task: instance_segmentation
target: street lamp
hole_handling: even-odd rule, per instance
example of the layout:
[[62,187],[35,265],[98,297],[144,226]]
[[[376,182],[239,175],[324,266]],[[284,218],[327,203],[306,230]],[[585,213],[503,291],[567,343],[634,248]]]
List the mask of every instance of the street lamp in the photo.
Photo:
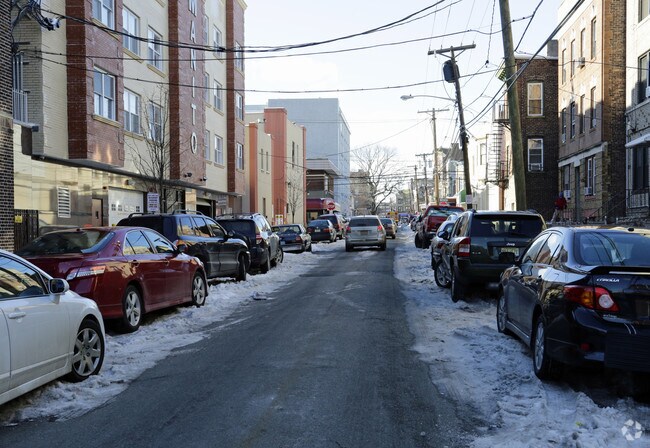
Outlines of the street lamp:
[[[439,183],[438,152],[436,134],[436,118],[435,113],[438,112],[448,111],[448,108],[442,109],[433,109],[429,111],[419,111],[419,113],[431,113],[432,119],[433,141],[434,170],[435,171],[434,180],[434,195],[436,204],[440,204]],[[430,95],[402,95],[401,99],[405,101],[417,97],[427,97],[445,100],[455,102],[455,99],[448,98]]]

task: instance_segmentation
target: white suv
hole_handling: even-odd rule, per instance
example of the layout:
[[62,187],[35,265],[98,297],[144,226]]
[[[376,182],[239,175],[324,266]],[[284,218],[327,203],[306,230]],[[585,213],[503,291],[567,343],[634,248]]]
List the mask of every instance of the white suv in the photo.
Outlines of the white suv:
[[386,250],[386,232],[378,216],[376,215],[352,216],[348,222],[345,236],[346,246],[346,251],[350,251],[357,246],[377,246],[382,250]]

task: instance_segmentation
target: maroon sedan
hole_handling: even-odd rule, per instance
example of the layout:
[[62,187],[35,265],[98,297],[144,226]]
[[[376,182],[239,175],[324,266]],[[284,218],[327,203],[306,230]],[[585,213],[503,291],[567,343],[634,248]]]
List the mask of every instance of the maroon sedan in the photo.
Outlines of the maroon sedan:
[[153,230],[139,227],[87,227],[47,233],[15,252],[55,277],[67,279],[71,289],[83,296],[93,299],[98,305],[104,319],[119,319],[123,331],[130,332],[137,330],[145,313],[155,310],[185,303],[193,304],[198,307],[204,305],[207,294],[207,283],[203,265],[197,258],[186,255],[162,235]]

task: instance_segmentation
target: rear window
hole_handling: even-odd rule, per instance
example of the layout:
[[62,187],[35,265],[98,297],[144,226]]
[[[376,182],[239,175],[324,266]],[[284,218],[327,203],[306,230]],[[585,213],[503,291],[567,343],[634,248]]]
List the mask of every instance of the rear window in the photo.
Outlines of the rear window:
[[239,233],[248,236],[254,236],[256,232],[255,231],[256,226],[254,220],[217,220],[218,223],[228,231]]
[[650,266],[650,257],[646,254],[650,253],[650,238],[639,234],[619,232],[581,232],[576,235],[575,244],[576,259],[580,264],[594,266],[598,265],[605,266],[619,266],[623,265],[636,266]]
[[321,227],[323,226],[328,227],[329,223],[329,221],[327,220],[313,220],[308,223],[308,226],[313,227]]
[[518,237],[532,238],[538,235],[543,229],[543,222],[540,218],[533,216],[510,216],[506,217],[497,215],[485,215],[483,216],[475,216],[472,221],[471,227],[470,236],[481,237],[489,236]]
[[37,238],[16,252],[17,255],[23,256],[52,255],[74,253],[91,253],[100,250],[106,243],[112,239],[113,233],[108,231],[91,230],[85,231],[55,232],[46,234]]
[[380,224],[379,220],[376,218],[352,218],[349,223],[350,228],[351,227],[362,227],[375,226],[379,226]]
[[301,230],[299,226],[279,226],[279,233],[301,233]]

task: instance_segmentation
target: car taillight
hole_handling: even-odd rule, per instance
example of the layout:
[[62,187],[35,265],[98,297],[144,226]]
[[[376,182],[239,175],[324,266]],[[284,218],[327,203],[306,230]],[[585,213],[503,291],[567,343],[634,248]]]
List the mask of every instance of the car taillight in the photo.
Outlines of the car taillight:
[[302,242],[302,240],[300,236],[298,234],[295,238],[295,241],[298,242]]
[[568,285],[564,287],[564,295],[566,299],[572,302],[577,303],[587,308],[596,310],[612,312],[619,312],[619,307],[618,306],[611,296],[608,290],[601,287],[597,287],[573,285]]
[[330,228],[323,228],[323,232],[324,231],[329,233],[330,232]]
[[89,266],[77,268],[74,269],[69,272],[66,278],[67,281],[70,281],[76,278],[81,278],[100,275],[104,273],[106,268],[104,265],[99,265],[95,266]]
[[261,245],[263,241],[263,239],[260,233],[256,233],[256,243],[257,245]]
[[471,242],[469,237],[464,237],[458,244],[458,256],[465,257],[469,257],[470,255]]
[[351,232],[351,227],[349,226],[346,227],[346,232],[349,233]]
[[380,224],[377,228],[378,233],[379,232],[382,232],[384,229]]

